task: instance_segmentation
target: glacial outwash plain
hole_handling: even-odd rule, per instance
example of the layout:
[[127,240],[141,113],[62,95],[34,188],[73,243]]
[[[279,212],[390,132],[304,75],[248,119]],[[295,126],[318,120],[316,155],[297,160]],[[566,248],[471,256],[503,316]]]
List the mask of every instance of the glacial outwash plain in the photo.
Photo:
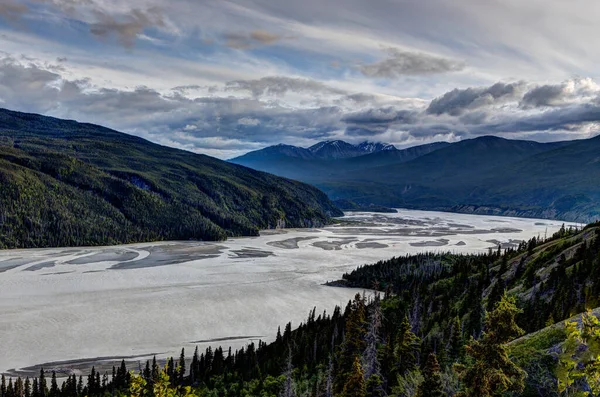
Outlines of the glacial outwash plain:
[[262,231],[259,237],[233,238],[220,242],[176,241],[100,247],[56,248],[0,251],[0,338],[3,342],[3,353],[0,357],[0,372],[28,375],[38,371],[39,366],[62,373],[86,373],[91,365],[110,365],[124,358],[129,362],[143,362],[154,354],[160,357],[176,356],[182,347],[191,352],[197,345],[201,350],[209,346],[240,347],[257,340],[272,341],[278,329],[291,320],[293,328],[306,319],[309,310],[316,306],[316,313],[331,312],[336,305],[345,305],[358,290],[323,285],[360,266],[395,256],[427,251],[436,252],[471,253],[511,247],[534,236],[549,236],[561,227],[560,221],[458,214],[399,209],[397,213],[354,212],[337,219],[334,225],[313,229],[275,229]]

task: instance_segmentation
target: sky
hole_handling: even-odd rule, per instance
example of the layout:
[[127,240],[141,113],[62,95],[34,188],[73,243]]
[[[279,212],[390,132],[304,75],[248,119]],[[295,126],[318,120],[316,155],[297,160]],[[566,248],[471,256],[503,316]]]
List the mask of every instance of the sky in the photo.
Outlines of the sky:
[[600,133],[600,52],[595,38],[600,37],[600,2],[593,0],[230,0],[0,0],[0,107],[100,124],[159,143],[225,159],[278,143],[307,146],[323,140],[342,139],[352,143],[368,140],[391,143],[400,148],[438,141],[455,141],[487,135],[544,142],[588,138]]

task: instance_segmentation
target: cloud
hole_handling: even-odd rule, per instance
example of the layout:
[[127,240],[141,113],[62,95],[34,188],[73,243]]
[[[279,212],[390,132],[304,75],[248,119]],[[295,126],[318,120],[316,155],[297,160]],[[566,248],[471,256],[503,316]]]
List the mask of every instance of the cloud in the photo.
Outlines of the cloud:
[[21,17],[24,13],[28,11],[28,7],[27,5],[10,0],[3,0],[0,4],[0,18],[2,18],[9,22],[13,22]]
[[403,123],[407,124],[416,122],[416,113],[411,111],[398,109],[391,107],[370,109],[362,111],[350,113],[344,116],[341,120],[347,123],[360,124],[388,124],[393,122],[398,123]]
[[[128,89],[106,88],[93,85],[89,79],[69,79],[69,71],[50,69],[46,63],[32,58],[24,59],[6,57],[0,60],[0,106],[17,110],[34,112],[100,124],[146,138],[159,143],[197,152],[205,152],[225,158],[233,157],[251,149],[281,143],[307,146],[318,141],[328,139],[347,139],[351,141],[374,139],[404,146],[409,143],[425,143],[437,140],[452,140],[488,134],[520,138],[532,136],[542,140],[554,140],[568,136],[583,137],[595,133],[600,122],[600,105],[593,80],[575,82],[568,100],[549,108],[522,109],[518,105],[525,87],[536,87],[523,83],[500,83],[487,87],[475,87],[451,91],[418,108],[402,101],[384,102],[389,99],[362,93],[351,94],[319,81],[275,76],[253,80],[241,80],[219,86],[215,92],[194,97],[189,96],[185,86],[163,92],[144,86]],[[322,104],[289,106],[288,96],[295,98],[298,93],[309,97],[322,95]],[[236,92],[236,97],[227,91],[227,87]]]
[[417,112],[402,109],[398,109],[392,106],[384,107],[372,108],[347,114],[342,117],[341,121],[346,124],[345,133],[350,136],[370,136],[379,135],[385,132],[393,125],[409,125],[418,122],[418,116]]
[[117,38],[118,42],[126,47],[131,48],[138,37],[145,37],[150,40],[155,40],[143,35],[144,30],[150,28],[166,28],[166,22],[163,9],[154,5],[146,9],[135,8],[122,10],[120,14],[115,12],[116,7],[111,7],[92,0],[30,0],[31,3],[43,4],[49,7],[48,13],[43,13],[26,3],[19,3],[12,0],[3,0],[0,4],[0,16],[11,22],[19,20],[27,13],[40,13],[36,18],[47,18],[51,15],[60,19],[64,19],[68,21],[72,19],[87,24],[90,32],[93,36],[102,40],[106,40],[113,36]]
[[373,63],[359,66],[358,68],[364,76],[377,78],[396,79],[404,76],[427,75],[459,71],[464,69],[465,65],[463,62],[419,52],[404,51],[397,48],[388,48],[386,51],[389,58]]
[[94,12],[98,21],[90,25],[90,32],[94,35],[102,39],[107,39],[112,36],[116,36],[119,42],[124,46],[130,48],[134,45],[136,37],[148,28],[153,28],[165,26],[164,18],[162,14],[162,10],[156,7],[152,7],[145,11],[138,9],[132,9],[130,13],[126,16],[118,17],[99,11]]
[[332,87],[321,82],[304,78],[296,78],[281,76],[272,76],[254,80],[238,80],[229,82],[224,85],[227,91],[244,91],[249,92],[256,98],[267,95],[276,96],[282,96],[289,92],[303,93],[343,95],[348,93],[344,90]]
[[571,79],[559,84],[552,84],[536,86],[527,92],[523,97],[520,106],[526,109],[541,107],[550,107],[564,105],[584,98],[591,99],[588,97],[597,96],[600,92],[600,87],[592,80],[588,78],[586,79],[578,78],[576,79]]
[[40,68],[34,65],[23,65],[11,57],[7,57],[0,60],[0,105],[20,109],[28,109],[34,111],[43,113],[51,110],[58,99],[60,89],[56,87],[60,84],[60,75],[56,73]]
[[288,37],[283,36],[263,30],[254,30],[248,33],[227,33],[225,36],[227,46],[234,49],[251,49],[259,46],[272,45]]
[[460,115],[467,110],[471,110],[507,101],[515,98],[521,94],[525,87],[525,83],[521,82],[509,83],[508,84],[500,82],[488,87],[481,87],[462,89],[455,89],[446,93],[440,97],[433,99],[427,109],[427,113],[431,114],[440,115],[445,113],[454,116]]
[[240,119],[239,118],[238,123],[239,125],[248,126],[256,126],[260,124],[260,120],[259,120],[255,118],[248,117],[244,117]]
[[282,39],[282,36],[275,34],[269,32],[264,30],[256,30],[249,33],[251,39],[264,45],[270,45]]

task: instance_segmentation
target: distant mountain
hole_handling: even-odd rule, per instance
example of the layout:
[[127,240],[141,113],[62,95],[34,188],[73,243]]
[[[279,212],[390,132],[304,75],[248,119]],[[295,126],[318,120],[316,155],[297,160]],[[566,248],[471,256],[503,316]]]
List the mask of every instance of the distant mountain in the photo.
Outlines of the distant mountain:
[[331,140],[320,142],[308,148],[282,144],[271,146],[255,151],[250,152],[242,156],[229,160],[237,164],[243,164],[260,161],[269,161],[286,158],[295,159],[295,158],[319,160],[333,160],[356,157],[383,151],[397,151],[394,146],[386,143],[374,142],[362,142],[356,145],[351,144],[341,140]]
[[505,139],[492,136],[485,136],[453,143],[437,143],[400,150],[380,150],[374,153],[323,161],[282,157],[274,161],[267,159],[254,164],[239,162],[245,165],[280,175],[291,177],[317,186],[339,203],[352,203],[343,208],[366,208],[371,205],[457,211],[464,212],[564,219],[574,221],[590,222],[600,218],[600,191],[597,187],[600,182],[600,137],[585,140],[548,143]]
[[364,142],[354,145],[341,141],[324,141],[305,149],[300,147],[285,145],[281,144],[250,152],[242,156],[229,160],[233,163],[282,176],[303,181],[309,181],[314,184],[318,180],[328,180],[346,172],[382,165],[402,163],[431,152],[447,145],[445,142],[423,145],[401,150],[396,149],[393,145],[382,143]]
[[350,158],[383,151],[396,150],[394,146],[386,143],[364,142],[355,145],[339,140],[333,140],[331,141],[324,141],[316,144],[308,148],[315,158],[328,160],[337,159]]
[[0,248],[89,245],[124,243],[155,240],[184,239],[220,240],[229,236],[256,235],[259,229],[284,225],[298,227],[322,225],[341,213],[323,193],[312,186],[260,172],[209,157],[154,144],[143,139],[95,125],[0,109],[0,225]]
[[346,171],[350,171],[394,164],[401,164],[412,160],[429,153],[433,152],[449,145],[449,143],[443,142],[434,143],[416,146],[405,149],[399,150],[391,145],[387,145],[394,149],[389,149],[385,148],[381,150],[372,153],[345,159],[340,162],[341,167]]
[[395,151],[396,149],[394,145],[378,142],[370,142],[366,141],[357,145],[357,148],[363,153],[373,153],[383,151]]
[[462,212],[564,219],[574,221],[589,222],[600,218],[600,191],[597,187],[600,178],[600,137],[580,141],[545,143],[511,140],[488,136],[459,142],[404,163],[368,168],[338,176],[335,180],[317,181],[316,185],[325,191],[333,199],[347,199],[362,205],[374,204],[384,206],[457,211]]

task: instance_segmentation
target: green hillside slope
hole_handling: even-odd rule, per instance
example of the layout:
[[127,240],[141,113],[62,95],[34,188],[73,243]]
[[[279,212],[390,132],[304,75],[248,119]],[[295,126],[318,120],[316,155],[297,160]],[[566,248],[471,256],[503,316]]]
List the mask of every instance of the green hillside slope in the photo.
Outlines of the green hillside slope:
[[329,217],[342,214],[322,192],[308,185],[263,173],[205,156],[154,144],[142,139],[99,126],[0,109],[0,240],[0,248],[111,244],[166,239],[190,239],[217,240],[240,235],[256,235],[259,229],[281,225],[303,227],[328,223]]

